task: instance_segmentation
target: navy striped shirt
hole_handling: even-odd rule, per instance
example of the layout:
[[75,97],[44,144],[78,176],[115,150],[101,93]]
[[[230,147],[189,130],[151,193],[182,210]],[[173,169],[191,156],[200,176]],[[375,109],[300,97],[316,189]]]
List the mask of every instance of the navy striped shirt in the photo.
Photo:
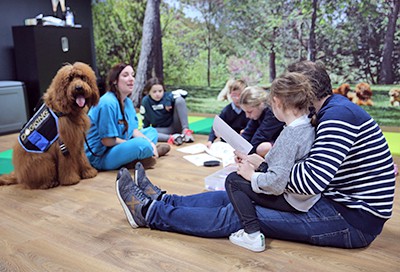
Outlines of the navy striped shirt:
[[364,220],[374,221],[383,222],[391,217],[394,197],[395,181],[393,160],[386,141],[380,128],[367,112],[344,97],[339,95],[333,95],[327,99],[318,114],[318,123],[315,141],[306,160],[295,165],[291,174],[291,179],[288,190],[301,194],[312,195],[320,193],[334,204],[350,224],[370,233],[378,234],[382,228],[365,227],[365,224],[377,222],[368,222]]

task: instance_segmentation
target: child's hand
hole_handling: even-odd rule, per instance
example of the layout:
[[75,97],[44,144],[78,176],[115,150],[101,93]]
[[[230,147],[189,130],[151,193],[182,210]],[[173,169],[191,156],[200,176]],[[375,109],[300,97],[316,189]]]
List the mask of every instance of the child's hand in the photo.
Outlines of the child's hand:
[[247,155],[244,154],[240,152],[235,150],[234,153],[235,157],[235,161],[236,163],[240,163],[244,160],[246,159]]
[[212,143],[213,142],[209,141],[206,143],[206,146],[209,150],[211,147]]
[[247,161],[243,161],[243,162],[238,164],[238,169],[237,173],[243,177],[245,179],[249,181],[251,181],[251,178],[253,174],[255,171],[255,169],[253,165]]
[[172,106],[165,106],[165,108],[168,112],[169,111],[172,109]]
[[247,161],[248,161],[253,165],[255,169],[259,167],[261,164],[261,163],[265,161],[265,159],[259,155],[254,153],[255,154],[248,155],[247,157]]

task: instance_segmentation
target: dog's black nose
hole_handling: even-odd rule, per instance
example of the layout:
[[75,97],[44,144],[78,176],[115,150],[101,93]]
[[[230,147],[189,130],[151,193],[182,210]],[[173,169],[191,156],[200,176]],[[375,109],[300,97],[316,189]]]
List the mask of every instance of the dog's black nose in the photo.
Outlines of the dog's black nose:
[[79,85],[78,84],[75,88],[76,91],[81,92],[83,89],[83,87]]

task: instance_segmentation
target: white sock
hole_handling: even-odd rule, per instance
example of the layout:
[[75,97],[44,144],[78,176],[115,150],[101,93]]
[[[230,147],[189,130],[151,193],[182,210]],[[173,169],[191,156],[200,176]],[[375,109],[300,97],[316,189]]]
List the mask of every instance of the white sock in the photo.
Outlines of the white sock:
[[250,236],[248,237],[254,238],[261,234],[261,232],[260,231],[256,231],[256,232],[248,234]]

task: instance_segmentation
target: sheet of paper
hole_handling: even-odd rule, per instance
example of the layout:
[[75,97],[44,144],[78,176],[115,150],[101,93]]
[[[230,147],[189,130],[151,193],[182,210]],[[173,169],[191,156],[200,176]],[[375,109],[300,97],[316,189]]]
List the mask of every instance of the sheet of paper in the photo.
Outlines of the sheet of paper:
[[217,136],[221,137],[236,150],[244,154],[248,154],[252,148],[252,145],[240,135],[235,131],[223,120],[217,115],[214,117],[213,128]]
[[183,158],[196,165],[197,166],[203,166],[204,162],[207,161],[212,160],[216,160],[221,161],[218,159],[217,158],[205,153],[199,153],[201,154],[189,155],[183,156]]
[[204,152],[207,148],[206,145],[202,144],[197,144],[191,145],[177,149],[177,151],[179,151],[183,153],[192,154],[196,154]]
[[210,148],[206,148],[206,150],[205,150],[209,155],[213,156],[222,160],[223,167],[224,167],[230,164],[234,164],[235,163],[235,159],[234,150],[232,146],[225,142],[217,141],[212,144]]

